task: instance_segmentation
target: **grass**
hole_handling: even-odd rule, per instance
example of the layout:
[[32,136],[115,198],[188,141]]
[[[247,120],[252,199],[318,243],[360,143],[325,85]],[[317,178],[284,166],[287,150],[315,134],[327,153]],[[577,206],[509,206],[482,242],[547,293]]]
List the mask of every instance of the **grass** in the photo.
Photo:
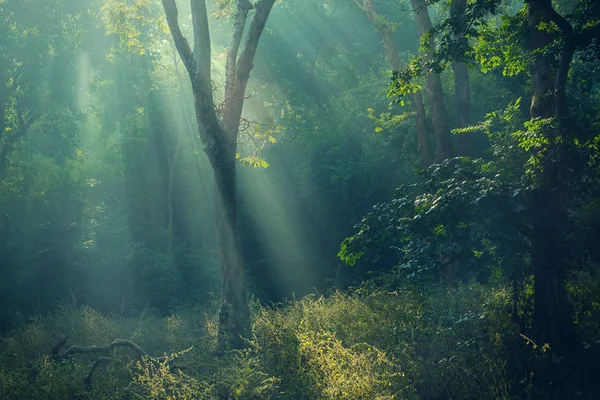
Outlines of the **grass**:
[[[450,288],[433,285],[426,288],[404,284],[392,291],[384,286],[368,284],[345,293],[338,291],[326,296],[309,296],[270,308],[253,304],[253,335],[244,351],[233,352],[221,358],[216,357],[216,307],[185,306],[168,316],[161,316],[151,310],[146,310],[135,316],[105,315],[71,300],[65,301],[50,315],[36,317],[22,324],[0,342],[0,399],[359,399],[509,399],[526,397],[531,383],[526,377],[517,380],[515,348],[523,348],[519,330],[510,317],[511,294],[506,287],[469,283]],[[59,362],[50,356],[51,349],[64,334],[69,336],[67,345],[106,345],[116,338],[132,340],[153,356],[168,355],[172,362],[155,363],[138,359],[130,349],[115,349],[93,373],[91,388],[83,383],[98,355],[77,355]],[[193,345],[193,350],[181,352]]]

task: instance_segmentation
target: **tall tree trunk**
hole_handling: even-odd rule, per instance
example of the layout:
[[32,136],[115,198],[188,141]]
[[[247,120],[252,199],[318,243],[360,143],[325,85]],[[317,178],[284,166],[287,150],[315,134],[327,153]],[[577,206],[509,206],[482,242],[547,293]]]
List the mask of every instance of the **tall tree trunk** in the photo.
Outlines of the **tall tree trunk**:
[[[192,85],[198,131],[205,151],[213,169],[215,182],[215,222],[217,243],[222,279],[221,305],[219,311],[219,351],[242,348],[251,331],[250,316],[245,283],[243,261],[237,235],[236,158],[237,139],[246,86],[259,40],[275,0],[262,0],[253,5],[246,0],[238,0],[227,57],[224,107],[220,121],[215,109],[210,71],[211,63],[211,47],[206,4],[206,0],[191,0],[191,6],[194,35],[194,50],[192,51],[178,24],[178,13],[175,0],[162,0],[168,25],[177,50],[188,72]],[[254,7],[254,17],[246,31],[247,16]]]
[[[376,12],[373,6],[373,0],[355,0],[355,4],[366,14],[370,21],[382,36],[385,51],[388,62],[392,69],[398,71],[402,69],[402,65],[396,44],[393,38],[393,31],[391,27],[381,23],[381,18]],[[414,109],[415,113],[417,133],[417,138],[422,167],[427,167],[432,164],[432,160],[428,137],[426,113],[421,92],[410,94],[410,99]]]
[[429,143],[428,127],[425,108],[421,92],[418,92],[411,94],[411,101],[413,104],[415,110],[417,131],[417,137],[422,166],[424,168],[428,167],[433,164],[432,155]]
[[[449,128],[447,120],[443,90],[439,73],[429,73],[426,79],[426,89],[430,109],[430,113],[435,136],[436,147],[435,152],[436,161],[441,162],[448,158],[453,156],[454,152]],[[412,7],[415,11],[415,16],[420,38],[432,30],[432,24],[428,12],[425,0],[411,0]],[[434,49],[434,41],[432,37],[429,42],[429,55]]]
[[[454,61],[452,64],[454,74],[455,92],[456,109],[458,120],[458,126],[462,128],[466,127],[470,125],[471,111],[470,86],[468,67],[463,61]],[[455,31],[455,38],[462,40],[466,40],[463,32],[459,30],[467,26],[465,17],[467,2],[466,0],[453,0],[451,5],[450,12],[452,18],[456,19],[456,25],[459,29]],[[458,153],[462,156],[470,156],[472,152],[472,135],[469,133],[461,133],[458,139]]]
[[221,261],[222,289],[222,299],[219,311],[219,334],[221,351],[228,347],[241,349],[244,345],[243,338],[248,338],[250,333],[250,316],[247,298],[242,257],[236,229],[237,223],[236,200],[236,167],[235,148],[230,146],[228,156],[224,158],[224,164],[214,169],[215,175],[215,211],[218,254]]
[[569,250],[566,241],[565,231],[568,221],[564,193],[564,184],[560,175],[563,146],[561,137],[566,133],[561,131],[566,115],[566,80],[574,50],[567,47],[562,51],[568,60],[562,60],[558,66],[553,56],[542,50],[554,42],[554,35],[537,28],[542,22],[549,23],[553,20],[555,14],[550,0],[530,0],[528,12],[529,48],[532,55],[531,80],[531,99],[530,113],[533,120],[557,117],[558,128],[544,132],[548,138],[550,147],[544,164],[538,175],[540,185],[534,194],[534,202],[532,254],[535,284],[534,304],[534,319],[538,329],[538,339],[549,344],[558,350],[563,350],[575,344],[576,339],[575,328],[572,321],[565,283],[569,260]]
[[[424,168],[430,166],[432,162],[431,152],[429,144],[427,129],[427,119],[422,96],[420,92],[410,94],[410,99],[414,109],[416,122],[418,146],[422,165]],[[402,65],[400,59],[397,48],[393,39],[393,33],[390,28],[380,30],[383,36],[384,45],[388,61],[393,70],[398,71],[402,69]]]

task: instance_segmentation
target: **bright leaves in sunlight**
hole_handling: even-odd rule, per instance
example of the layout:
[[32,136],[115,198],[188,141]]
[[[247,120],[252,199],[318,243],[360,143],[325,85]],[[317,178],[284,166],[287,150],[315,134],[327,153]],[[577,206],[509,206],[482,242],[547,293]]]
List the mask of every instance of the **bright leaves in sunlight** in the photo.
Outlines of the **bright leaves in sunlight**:
[[[148,43],[159,39],[168,32],[164,19],[161,15],[154,12],[155,2],[148,0],[136,0],[131,3],[120,0],[106,0],[101,9],[101,18],[106,28],[107,35],[117,35],[120,39],[122,46],[132,52],[143,56],[148,50]],[[114,59],[110,54],[107,57]]]
[[247,155],[240,153],[236,153],[236,158],[244,165],[252,166],[254,168],[268,168],[269,164],[260,154],[265,147],[269,144],[273,144],[277,142],[277,137],[283,133],[284,129],[283,125],[269,125],[249,122],[245,120],[245,126],[241,126],[241,134],[238,140],[239,146],[242,150],[251,153]]

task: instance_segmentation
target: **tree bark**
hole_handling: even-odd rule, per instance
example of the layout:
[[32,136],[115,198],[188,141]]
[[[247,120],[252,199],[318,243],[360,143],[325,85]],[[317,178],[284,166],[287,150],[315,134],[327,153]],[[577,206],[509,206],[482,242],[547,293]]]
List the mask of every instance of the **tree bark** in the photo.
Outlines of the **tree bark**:
[[251,331],[250,316],[245,283],[243,261],[237,235],[236,158],[237,139],[246,86],[259,40],[275,0],[262,0],[254,5],[255,12],[244,39],[247,18],[252,5],[246,0],[237,0],[237,10],[234,19],[233,32],[229,43],[226,70],[225,99],[220,121],[214,105],[210,75],[211,46],[207,12],[205,0],[191,0],[192,17],[194,32],[194,50],[192,51],[178,24],[178,14],[175,0],[162,0],[167,20],[175,45],[191,79],[198,130],[205,151],[213,169],[215,182],[215,222],[218,251],[222,278],[221,304],[219,311],[219,351],[243,348]]
[[[355,0],[355,4],[364,11],[370,21],[382,36],[385,51],[388,62],[392,69],[398,71],[402,69],[402,65],[396,44],[393,38],[393,31],[389,26],[385,26],[377,22],[381,19],[373,7],[372,0],[362,0],[362,2]],[[426,114],[421,93],[417,92],[410,95],[410,99],[415,112],[418,146],[422,167],[425,168],[432,164],[431,150],[429,145]]]
[[567,208],[564,197],[565,187],[560,173],[562,166],[563,143],[566,132],[562,130],[566,116],[566,82],[574,50],[568,45],[563,49],[561,59],[558,64],[553,56],[542,50],[553,43],[555,39],[554,35],[537,28],[540,23],[550,23],[556,14],[552,6],[551,0],[529,0],[528,17],[529,41],[529,49],[532,55],[531,78],[531,99],[530,113],[532,120],[555,118],[558,127],[544,132],[550,143],[545,162],[538,174],[539,186],[534,193],[534,201],[532,255],[534,270],[535,289],[534,300],[534,318],[538,331],[537,336],[539,340],[550,345],[559,351],[576,346],[576,331],[572,319],[565,284],[569,261],[569,250],[566,244],[566,228],[568,223]]
[[[439,73],[429,73],[426,78],[426,90],[429,103],[431,119],[435,135],[435,144],[436,142],[435,157],[437,162],[441,162],[448,158],[453,156],[454,152],[449,128],[446,116],[444,95]],[[420,38],[431,31],[432,25],[428,12],[425,0],[410,0],[415,13],[415,16]],[[428,54],[430,55],[434,48],[434,40],[430,37]]]
[[415,110],[417,131],[417,135],[419,150],[421,158],[421,163],[423,168],[427,168],[433,164],[432,154],[429,143],[428,127],[423,98],[421,92],[418,92],[411,94],[411,101],[413,104]]
[[[452,64],[454,75],[455,91],[456,111],[458,119],[458,125],[461,129],[470,125],[471,111],[470,86],[469,74],[467,66],[463,61],[454,61]],[[456,20],[455,38],[464,39],[464,32],[460,31],[466,26],[465,16],[467,3],[466,0],[453,0],[451,5],[450,12],[451,17]],[[472,135],[469,133],[461,133],[458,138],[458,153],[462,156],[471,156],[472,152]]]
[[218,253],[221,264],[222,286],[221,303],[219,311],[219,348],[222,352],[228,348],[244,348],[244,338],[248,338],[251,332],[249,308],[247,300],[243,263],[240,246],[236,232],[237,221],[236,198],[236,170],[235,147],[228,149],[231,155],[223,159],[225,163],[218,168],[214,168],[215,184],[215,212]]

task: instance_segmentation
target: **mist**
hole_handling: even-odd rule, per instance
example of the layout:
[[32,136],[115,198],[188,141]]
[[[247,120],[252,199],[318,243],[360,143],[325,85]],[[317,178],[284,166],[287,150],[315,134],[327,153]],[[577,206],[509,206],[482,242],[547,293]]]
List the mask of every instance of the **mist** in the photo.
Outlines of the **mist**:
[[[593,2],[506,1],[270,0],[163,0],[0,0],[0,324],[2,363],[15,372],[9,377],[0,366],[1,398],[110,398],[233,398],[592,398],[595,392],[588,370],[599,347],[599,173],[598,6]],[[66,344],[106,347],[114,362],[103,371],[85,349],[66,354]],[[63,379],[56,389],[26,371],[46,353],[50,371]],[[157,375],[146,369],[123,371],[137,357],[122,355],[118,348],[127,347],[148,364],[167,368]],[[180,354],[190,375],[177,375],[177,368],[159,354]],[[60,369],[81,355],[81,369]]]

